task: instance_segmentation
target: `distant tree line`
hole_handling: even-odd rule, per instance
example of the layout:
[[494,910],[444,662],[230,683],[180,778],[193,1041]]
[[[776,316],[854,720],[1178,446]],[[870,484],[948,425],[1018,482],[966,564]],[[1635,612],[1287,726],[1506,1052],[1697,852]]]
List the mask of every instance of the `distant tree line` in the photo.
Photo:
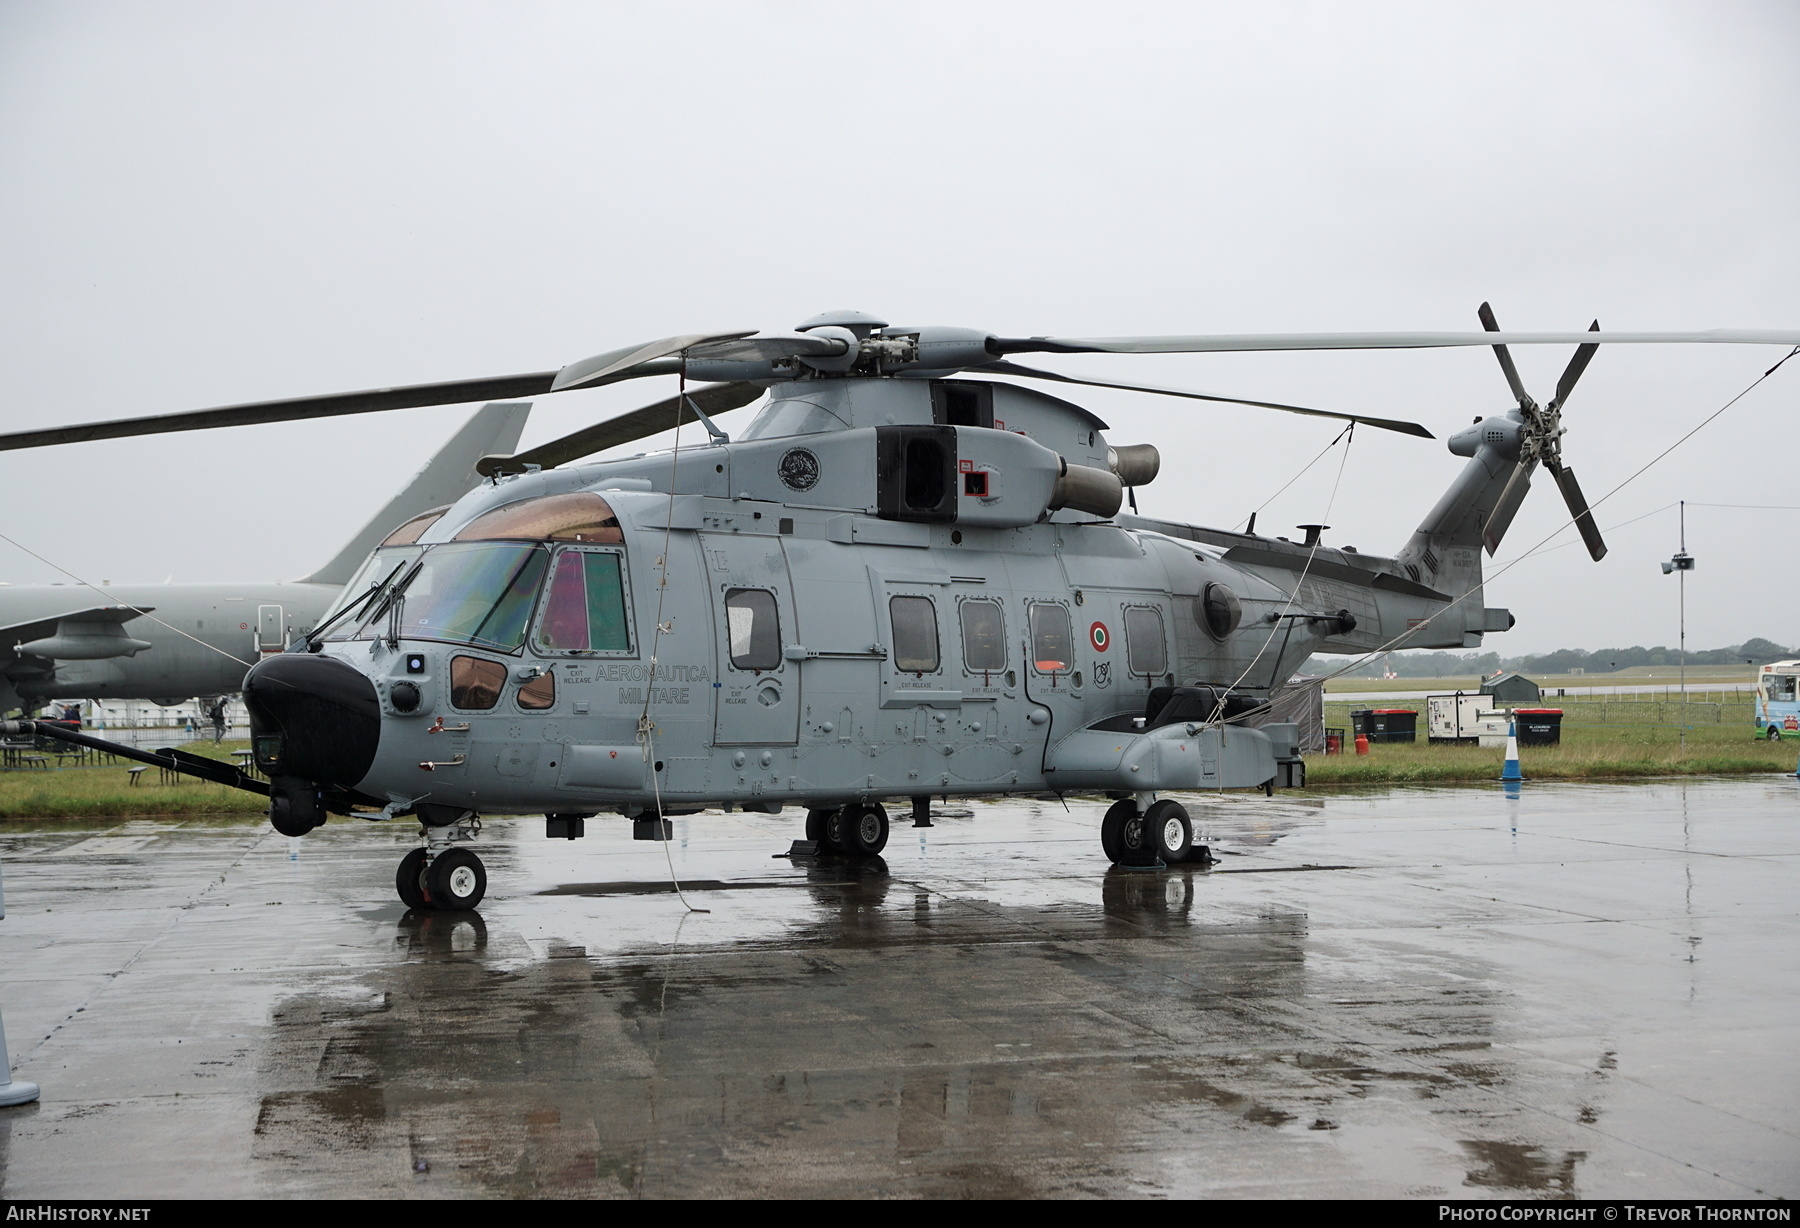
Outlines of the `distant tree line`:
[[[1565,649],[1543,654],[1503,658],[1498,652],[1398,652],[1377,658],[1351,672],[1351,676],[1379,678],[1389,671],[1400,677],[1442,677],[1491,675],[1497,670],[1557,676],[1579,670],[1587,674],[1602,674],[1639,666],[1676,666],[1681,660],[1680,650],[1674,648],[1633,646],[1595,650]],[[1761,664],[1800,655],[1800,651],[1760,638],[1753,638],[1741,644],[1710,650],[1688,650],[1686,664],[1698,666]],[[1306,673],[1328,673],[1342,667],[1343,658],[1313,656],[1304,668]]]

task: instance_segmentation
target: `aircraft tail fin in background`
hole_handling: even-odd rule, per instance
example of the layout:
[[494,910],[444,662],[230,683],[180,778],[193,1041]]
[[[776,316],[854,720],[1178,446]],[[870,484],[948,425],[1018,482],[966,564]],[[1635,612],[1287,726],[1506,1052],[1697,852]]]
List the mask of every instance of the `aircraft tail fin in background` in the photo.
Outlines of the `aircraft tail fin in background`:
[[474,467],[479,458],[491,454],[509,455],[515,452],[532,405],[527,403],[491,403],[475,413],[424,466],[328,563],[298,583],[345,585],[374,547],[400,524],[432,508],[454,502],[481,480]]

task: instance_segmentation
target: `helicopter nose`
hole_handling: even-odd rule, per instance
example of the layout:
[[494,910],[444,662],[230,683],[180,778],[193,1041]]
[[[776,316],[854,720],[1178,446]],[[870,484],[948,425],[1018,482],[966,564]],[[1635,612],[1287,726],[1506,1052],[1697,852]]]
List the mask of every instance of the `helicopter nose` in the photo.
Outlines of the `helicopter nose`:
[[352,788],[370,771],[380,738],[380,705],[374,685],[365,675],[338,659],[307,653],[282,653],[259,660],[246,674],[242,691],[250,719],[256,764],[267,776],[299,778],[324,787]]

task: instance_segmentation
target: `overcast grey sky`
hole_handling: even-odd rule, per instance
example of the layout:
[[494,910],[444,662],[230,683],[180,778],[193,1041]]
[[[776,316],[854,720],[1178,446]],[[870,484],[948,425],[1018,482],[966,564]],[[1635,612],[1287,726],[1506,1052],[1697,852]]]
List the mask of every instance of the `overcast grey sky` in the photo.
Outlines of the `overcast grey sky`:
[[[4,2],[0,14],[0,430],[555,366],[630,342],[709,328],[786,328],[821,309],[852,305],[895,321],[1067,335],[1473,327],[1483,298],[1510,329],[1800,327],[1800,4],[1326,4],[354,3]],[[0,454],[4,531],[84,577],[122,581],[294,577],[324,561],[472,410],[461,407]],[[1060,369],[1415,419],[1442,436],[1511,402],[1491,352],[1044,358]],[[1078,397],[1113,424],[1112,438],[1162,447],[1164,477],[1140,495],[1145,513],[1229,526],[1263,502],[1332,437],[1334,427],[1288,416],[1096,391]],[[1488,643],[1504,653],[1675,641],[1673,509],[1608,533],[1612,554],[1595,566],[1578,546],[1532,557],[1489,585],[1488,604],[1512,607],[1520,626]],[[1599,354],[1570,402],[1565,455],[1595,501],[1781,357],[1773,348],[1618,347]],[[1800,358],[1598,511],[1603,528],[1675,502],[1798,505]],[[1691,510],[1690,646],[1800,637],[1793,510]],[[1433,442],[1358,431],[1330,517],[1332,541],[1395,550],[1462,464]],[[526,444],[667,394],[642,382],[540,401]],[[1261,513],[1267,533],[1326,515],[1336,453]],[[1540,478],[1500,556],[1517,557],[1566,519],[1552,483]],[[1518,351],[1527,386],[1548,399],[1566,352]],[[0,580],[36,584],[60,577],[0,542]]]

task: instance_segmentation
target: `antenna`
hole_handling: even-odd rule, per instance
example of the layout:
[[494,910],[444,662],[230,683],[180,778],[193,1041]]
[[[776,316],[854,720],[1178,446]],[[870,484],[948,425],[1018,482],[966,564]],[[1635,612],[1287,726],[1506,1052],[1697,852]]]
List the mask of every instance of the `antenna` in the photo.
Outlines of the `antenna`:
[[1679,736],[1680,745],[1685,753],[1685,732],[1688,720],[1688,705],[1685,681],[1685,575],[1695,569],[1695,560],[1685,549],[1685,499],[1679,502],[1679,544],[1677,553],[1669,560],[1660,564],[1663,574],[1678,573],[1679,647],[1678,651],[1682,720]]

